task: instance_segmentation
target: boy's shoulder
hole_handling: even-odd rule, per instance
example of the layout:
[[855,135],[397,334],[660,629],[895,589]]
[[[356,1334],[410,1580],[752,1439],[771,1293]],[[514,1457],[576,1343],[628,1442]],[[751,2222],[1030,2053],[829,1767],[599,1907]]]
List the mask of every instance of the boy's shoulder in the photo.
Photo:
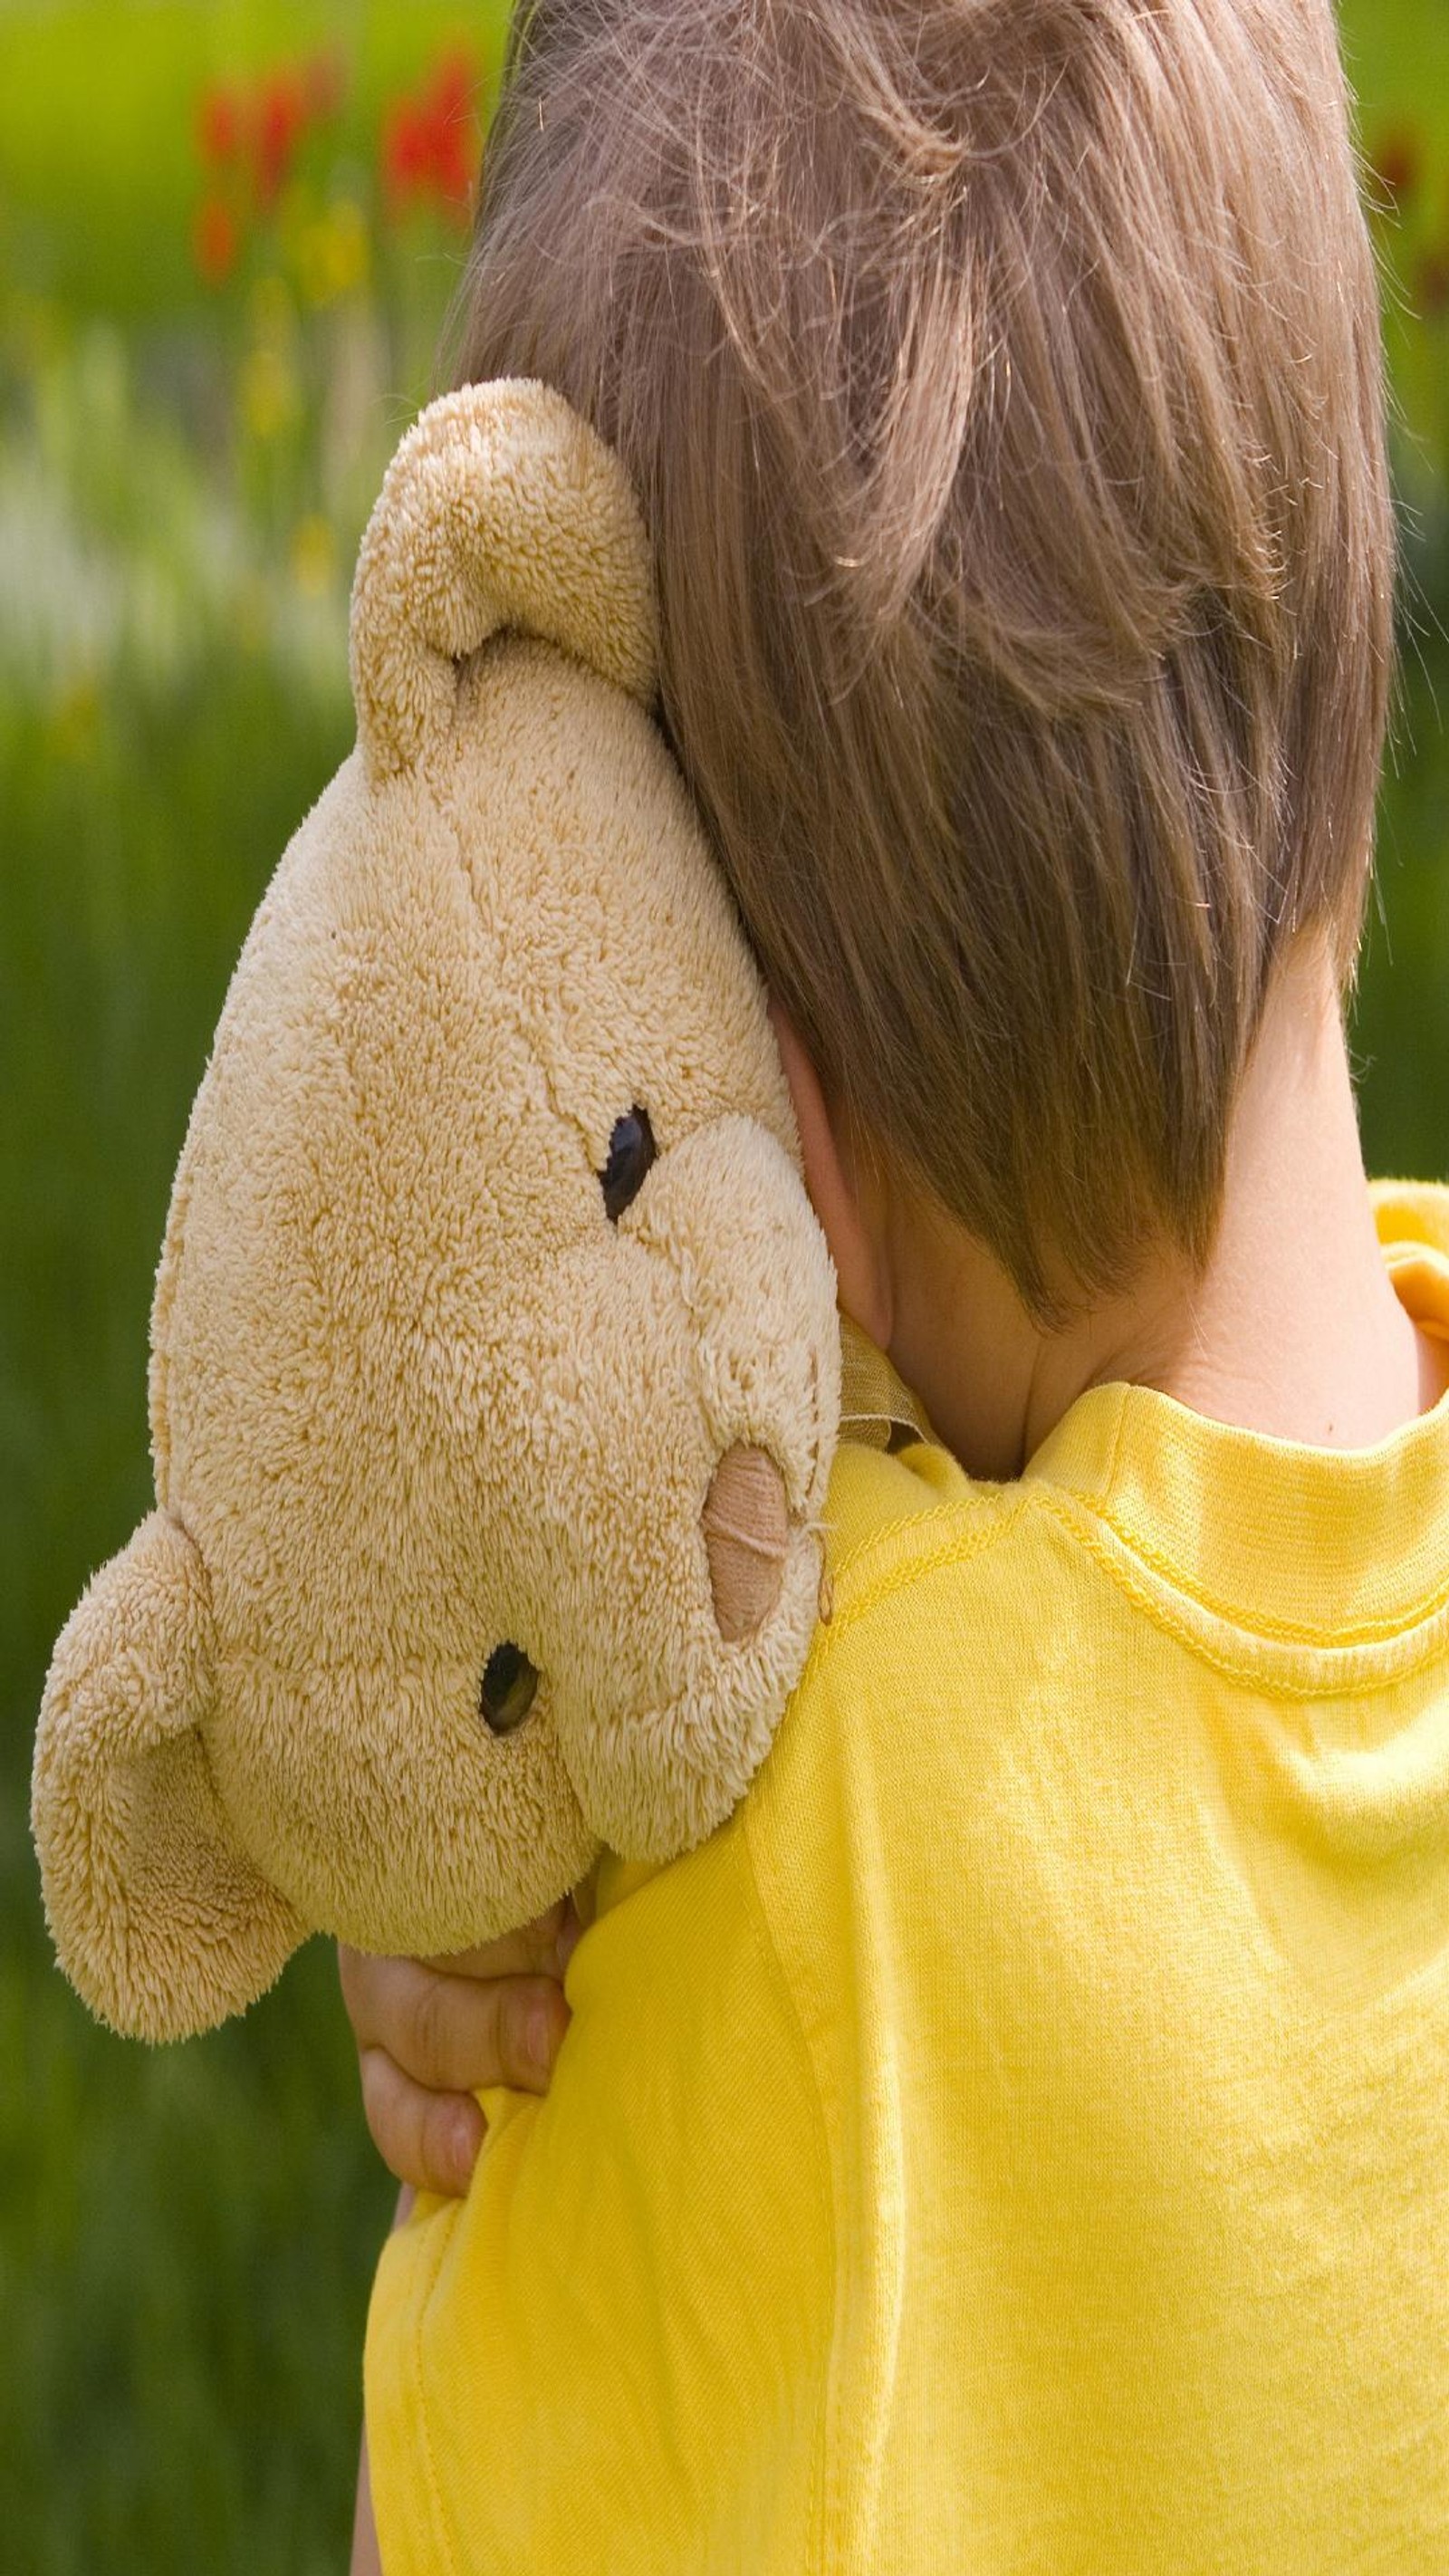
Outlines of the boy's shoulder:
[[823,1610],[805,1667],[740,1815],[756,1881],[854,1875],[834,1839],[847,1812],[877,1814],[896,1866],[971,1789],[971,1746],[983,1730],[1000,1732],[1005,1712],[1026,1687],[1041,1644],[1078,1631],[1073,1538],[1029,1481],[995,1485],[973,1479],[932,1436],[906,1436],[887,1449],[847,1435],[837,1449],[825,1504]]
[[[891,1623],[891,1605],[903,1591],[939,1568],[956,1567],[989,1550],[1018,1524],[1027,1497],[1022,1483],[996,1484],[973,1478],[938,1439],[922,1408],[884,1353],[849,1320],[842,1317],[841,1437],[833,1462],[823,1520],[824,1565],[821,1626],[795,1698],[807,1697],[817,1668],[832,1656],[844,1636],[877,1613]],[[909,1618],[916,1624],[925,1606],[913,1599]]]
[[936,1441],[922,1437],[887,1450],[843,1439],[834,1459],[824,1518],[825,1570],[822,1629],[826,1637],[839,1620],[856,1618],[882,1582],[892,1588],[942,1549],[955,1557],[963,1547],[986,1546],[1008,1529],[1020,1503],[1019,1488],[975,1481]]
[[938,1544],[955,1551],[964,1521],[984,1545],[989,1534],[1008,1526],[1015,1489],[973,1480],[937,1439],[919,1402],[884,1354],[849,1318],[841,1317],[841,1436],[832,1467],[824,1519],[823,1634],[834,1628],[837,1620],[856,1617],[883,1582],[889,1590]]

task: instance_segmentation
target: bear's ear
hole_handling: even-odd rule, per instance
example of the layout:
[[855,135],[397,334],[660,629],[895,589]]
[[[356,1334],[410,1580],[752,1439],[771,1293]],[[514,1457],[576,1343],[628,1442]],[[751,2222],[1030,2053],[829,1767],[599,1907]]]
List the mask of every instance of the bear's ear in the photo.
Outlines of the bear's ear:
[[351,603],[351,668],[360,744],[370,774],[386,778],[413,765],[455,707],[459,663],[502,627],[517,629],[557,644],[648,705],[655,687],[655,617],[649,549],[641,516],[617,458],[559,394],[537,382],[507,379],[461,389],[436,400],[422,413],[394,456],[362,542]]
[[177,1522],[158,1510],[96,1575],[59,1638],[45,1689],[35,1749],[31,1811],[48,1921],[61,1965],[90,2008],[119,2031],[153,2041],[188,2036],[244,2008],[268,1988],[305,1932],[292,1910],[237,1847],[219,1803],[196,1721],[210,1698],[214,1652],[208,1586],[198,1549]]

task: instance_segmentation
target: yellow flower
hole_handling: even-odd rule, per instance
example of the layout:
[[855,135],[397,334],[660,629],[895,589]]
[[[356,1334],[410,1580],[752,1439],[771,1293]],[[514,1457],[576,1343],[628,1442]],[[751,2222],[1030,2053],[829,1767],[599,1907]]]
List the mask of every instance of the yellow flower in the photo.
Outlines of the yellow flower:
[[248,354],[241,373],[241,406],[244,420],[253,437],[264,440],[274,437],[294,420],[299,407],[299,390],[295,374],[282,353],[272,346],[260,345]]
[[332,529],[328,520],[314,513],[302,519],[294,532],[291,549],[292,574],[297,585],[307,596],[321,596],[331,585],[335,570],[336,552]]
[[366,282],[370,246],[362,210],[352,199],[336,199],[325,214],[300,231],[296,247],[297,268],[304,295],[313,305],[322,306],[341,298]]

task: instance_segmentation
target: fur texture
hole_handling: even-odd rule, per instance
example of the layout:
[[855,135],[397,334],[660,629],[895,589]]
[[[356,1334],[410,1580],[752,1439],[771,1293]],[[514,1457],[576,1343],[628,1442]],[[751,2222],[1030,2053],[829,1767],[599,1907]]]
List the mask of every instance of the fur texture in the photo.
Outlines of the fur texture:
[[[399,449],[363,544],[353,595],[352,660],[359,743],[295,836],[260,907],[234,977],[181,1155],[154,1299],[150,1395],[158,1510],[92,1584],[56,1646],[37,1738],[32,1815],[52,1932],[66,1973],[107,2021],[153,2039],[205,2027],[252,2000],[313,1928],[380,1950],[449,1951],[489,1937],[543,1908],[583,1874],[603,1841],[630,1858],[667,1859],[721,1822],[756,1771],[808,1647],[819,1597],[818,1527],[840,1409],[833,1271],[799,1179],[797,1142],[758,981],[678,775],[650,718],[655,634],[646,536],[616,461],[555,394],[514,381],[467,389],[430,406]],[[713,1478],[732,1449],[778,1483],[783,1550],[742,1607],[716,1598],[730,1555],[702,1526]],[[489,1732],[480,1677],[505,1642],[538,1670],[533,1704],[513,1732]],[[600,1189],[617,1123],[646,1111],[657,1157],[615,1220]]]

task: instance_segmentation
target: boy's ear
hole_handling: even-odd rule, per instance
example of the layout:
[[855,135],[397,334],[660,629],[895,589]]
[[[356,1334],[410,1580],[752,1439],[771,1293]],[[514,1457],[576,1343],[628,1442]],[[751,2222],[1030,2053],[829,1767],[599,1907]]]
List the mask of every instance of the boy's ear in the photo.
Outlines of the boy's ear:
[[177,1522],[157,1510],[92,1581],[57,1643],[42,1703],[32,1783],[32,1829],[40,1859],[47,1916],[61,1966],[91,2008],[119,2031],[150,2040],[179,2038],[213,2025],[255,2000],[272,1982],[304,1933],[292,1910],[237,1847],[220,1807],[196,1721],[210,1699],[214,1652],[208,1588],[199,1552]]
[[795,1027],[778,1002],[771,997],[768,1009],[796,1119],[805,1185],[836,1270],[840,1308],[881,1351],[887,1348],[893,1327],[889,1267],[874,1229],[858,1172],[837,1131],[820,1077]]
[[655,687],[655,615],[649,550],[641,516],[619,461],[562,397],[541,383],[506,378],[441,396],[424,411],[396,452],[364,537],[351,597],[351,669],[360,743],[371,774],[384,777],[412,766],[453,713],[460,662],[502,627],[525,631],[561,646],[648,705]]

